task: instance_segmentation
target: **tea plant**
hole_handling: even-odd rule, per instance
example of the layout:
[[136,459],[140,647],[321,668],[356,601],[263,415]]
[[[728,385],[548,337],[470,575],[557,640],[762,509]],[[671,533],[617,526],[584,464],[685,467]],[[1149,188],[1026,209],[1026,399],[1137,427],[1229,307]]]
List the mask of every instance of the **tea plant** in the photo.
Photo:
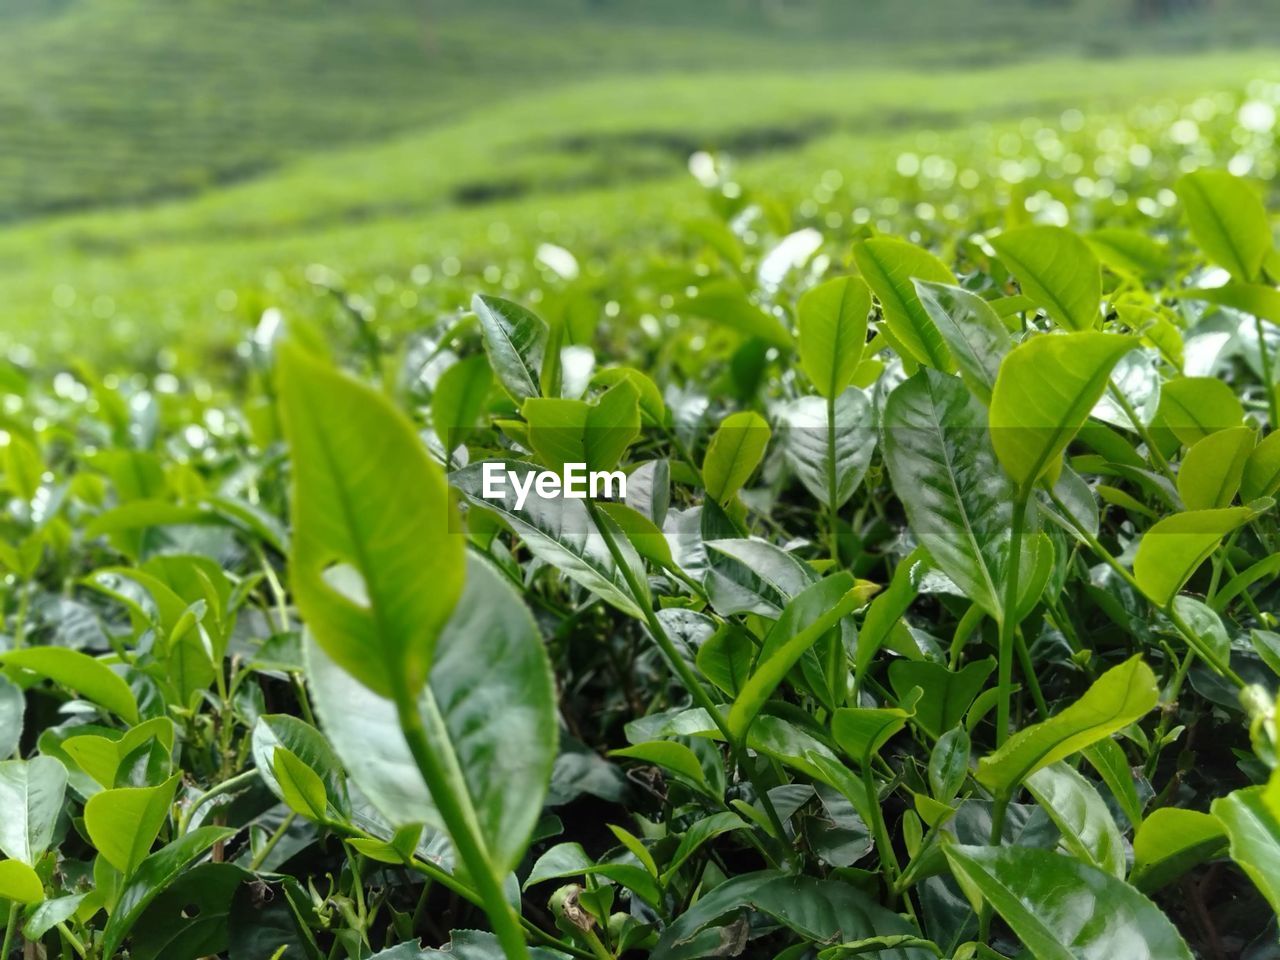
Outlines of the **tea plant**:
[[[331,356],[328,330],[269,312],[219,390],[193,370],[190,381],[4,370],[5,636],[0,664],[0,901],[7,901],[2,957],[259,958],[584,957],[1182,958],[1275,955],[1280,894],[1280,786],[1276,750],[1280,341],[1280,254],[1256,184],[1207,168],[1176,180],[1182,228],[1152,233],[1106,222],[1086,233],[1039,221],[924,245],[862,227],[837,251],[802,233],[803,253],[751,266],[748,235],[768,205],[720,193],[713,218],[681,238],[697,268],[670,273],[681,300],[660,316],[585,315],[571,294],[528,307],[490,294],[397,342],[354,309],[356,348]],[[626,497],[485,496],[485,463],[496,463],[526,491],[532,475],[573,463],[626,474]]]

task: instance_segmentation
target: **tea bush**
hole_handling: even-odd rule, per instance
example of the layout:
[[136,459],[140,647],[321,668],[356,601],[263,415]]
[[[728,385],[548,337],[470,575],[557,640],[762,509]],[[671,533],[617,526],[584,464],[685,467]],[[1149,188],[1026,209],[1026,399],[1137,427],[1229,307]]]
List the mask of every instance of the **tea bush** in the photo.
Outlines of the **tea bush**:
[[[1091,176],[1058,137],[1035,136],[1038,155],[1000,161],[997,197],[941,156],[898,158],[902,199],[840,218],[835,183],[796,215],[707,155],[696,160],[710,209],[640,267],[625,257],[594,277],[558,246],[536,252],[544,285],[476,294],[470,309],[386,326],[359,296],[330,282],[337,325],[270,308],[228,366],[124,377],[8,365],[3,374],[5,635],[0,663],[0,896],[7,921],[0,956],[163,958],[693,957],[1079,958],[1275,956],[1280,899],[1280,774],[1275,773],[1280,452],[1280,259],[1260,185],[1208,164],[1178,136],[1163,145],[1092,138]],[[627,474],[625,499],[484,496],[484,463],[498,461],[518,479],[571,462]],[[1272,141],[1253,123],[1208,137],[1199,151],[1229,150],[1233,170],[1270,177]]]

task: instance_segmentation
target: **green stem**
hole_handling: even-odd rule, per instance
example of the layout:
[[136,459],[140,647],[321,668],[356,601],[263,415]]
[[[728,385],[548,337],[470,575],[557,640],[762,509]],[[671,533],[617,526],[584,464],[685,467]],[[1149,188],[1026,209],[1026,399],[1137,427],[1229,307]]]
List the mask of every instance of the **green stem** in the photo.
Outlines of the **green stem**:
[[665,426],[664,431],[682,460],[684,460],[693,472],[696,477],[700,477],[701,473],[700,469],[687,447],[680,438],[675,428],[671,426]]
[[1273,379],[1271,360],[1267,347],[1262,317],[1255,316],[1255,327],[1258,339],[1258,345],[1265,392],[1267,398],[1270,426],[1272,430],[1280,429],[1280,392],[1276,388]]
[[287,594],[273,566],[269,561],[260,545],[255,540],[254,549],[270,591],[278,624],[278,630],[282,633],[288,633],[291,627],[288,610]]
[[1021,669],[1024,675],[1041,720],[1047,720],[1049,716],[1049,710],[1031,659],[1028,647],[1021,631],[1015,628],[1015,645]]
[[[408,868],[473,904],[483,908],[482,899],[476,891],[462,883],[453,875],[444,871],[433,863],[413,858],[407,864]],[[518,921],[531,937],[556,949],[584,960],[593,960],[592,954],[573,945],[548,934],[522,915]],[[362,831],[352,830],[353,835],[366,839],[380,839]]]
[[657,618],[647,590],[642,587],[593,501],[586,500],[588,510],[614,562],[622,574],[632,598],[640,608],[646,624],[656,643],[697,705],[703,709],[729,744],[733,743],[727,724],[720,711],[674,644]]
[[587,943],[591,950],[591,952],[597,960],[615,960],[614,956],[603,944],[593,929],[587,929],[583,931],[583,938]]
[[253,858],[248,867],[249,872],[257,872],[287,831],[296,818],[296,812],[290,811],[280,824]]
[[13,637],[13,649],[17,650],[22,649],[25,645],[30,602],[34,587],[33,582],[25,581],[18,587],[18,594],[19,598],[16,613],[16,619]]
[[1012,670],[1015,653],[1015,635],[1018,622],[1017,610],[1018,602],[1019,571],[1021,559],[1021,542],[1030,492],[1029,490],[1019,490],[1014,503],[1009,544],[1009,555],[1006,565],[1006,585],[1004,601],[999,628],[998,698],[997,702],[996,737],[997,748],[1003,744],[1008,734],[1012,685]]
[[[1005,792],[995,795],[992,813],[992,826],[988,846],[1001,846],[1004,823],[1012,794]],[[979,915],[979,930],[978,939],[985,943],[989,938],[990,925],[992,917],[992,907],[989,901],[984,900]]]
[[456,851],[479,895],[490,922],[508,960],[529,960],[528,948],[518,915],[507,902],[484,845],[474,810],[446,766],[444,751],[435,749],[413,694],[404,688],[393,691],[400,725],[410,751],[441,817]]
[[14,940],[15,931],[18,923],[19,915],[19,903],[11,902],[4,936],[3,945],[0,949],[0,960],[9,960]]
[[[1147,596],[1136,579],[1091,533],[1076,522],[1074,517],[1057,496],[1050,490],[1050,498],[1062,515],[1058,520],[1067,524],[1089,547],[1092,552],[1105,563],[1140,596]],[[1232,669],[1228,663],[1223,663],[1212,650],[1204,646],[1198,635],[1185,622],[1177,612],[1172,599],[1168,604],[1156,607],[1163,612],[1190,647],[1212,667],[1238,687],[1243,688],[1244,682]]]
[[1168,730],[1170,719],[1174,712],[1173,708],[1179,697],[1181,688],[1184,682],[1195,654],[1194,650],[1188,650],[1179,665],[1173,681],[1170,686],[1151,744],[1151,750],[1144,768],[1144,776],[1150,780],[1154,774],[1162,751],[1162,742]]
[[197,797],[180,817],[179,821],[178,834],[183,836],[187,831],[195,813],[208,802],[219,796],[236,791],[259,777],[259,772],[255,767],[221,782],[203,793]]
[[891,891],[896,890],[896,884],[902,873],[891,843],[873,776],[871,758],[869,754],[863,758],[861,774],[872,818],[873,835],[877,846],[880,850],[880,863],[887,874],[888,886]]
[[1137,413],[1123,393],[1113,382],[1109,382],[1108,390],[1115,402],[1119,405],[1146,446],[1150,457],[1154,460],[1161,473],[1173,483],[1174,474],[1168,462],[1159,449],[1148,429],[1144,426]]
[[87,953],[86,949],[83,944],[66,925],[64,921],[56,924],[57,930],[66,942],[80,958],[87,958]]
[[829,532],[829,547],[833,564],[838,569],[840,562],[839,555],[837,477],[836,448],[836,412],[834,396],[827,396],[826,401],[827,425],[827,481]]

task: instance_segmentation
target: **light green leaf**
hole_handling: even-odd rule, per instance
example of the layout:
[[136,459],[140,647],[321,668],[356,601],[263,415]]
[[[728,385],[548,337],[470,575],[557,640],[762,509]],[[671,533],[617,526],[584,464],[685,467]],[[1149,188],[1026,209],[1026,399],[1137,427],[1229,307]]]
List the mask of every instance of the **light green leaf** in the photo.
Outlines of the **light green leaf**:
[[626,748],[611,750],[608,756],[640,760],[660,766],[692,784],[707,794],[713,794],[705,772],[697,757],[689,747],[674,741],[656,740],[640,743]]
[[48,756],[38,756],[31,759],[0,762],[0,847],[0,851],[14,860],[34,867],[51,843],[57,821],[62,810],[67,780],[66,770],[60,762]]
[[[518,863],[541,811],[556,750],[555,692],[542,639],[528,611],[503,577],[486,561],[466,555],[466,590],[440,637],[428,684],[419,697],[419,710],[446,765],[472,805],[493,866],[505,873]],[[307,672],[316,711],[325,732],[353,781],[393,827],[423,822],[441,830],[445,825],[422,781],[401,731],[394,704],[348,678],[316,643],[306,641]]]
[[637,391],[625,378],[609,388],[594,403],[560,398],[530,398],[523,403],[522,414],[528,424],[529,440],[535,452],[544,463],[557,470],[567,463],[584,463],[590,471],[612,470],[641,430]]
[[127,787],[101,791],[87,801],[84,812],[85,826],[91,840],[101,855],[127,878],[131,876],[148,854],[157,836],[167,820],[181,774],[155,787]]
[[1139,799],[1133,773],[1123,749],[1115,739],[1103,739],[1083,749],[1082,755],[1100,776],[1131,825],[1136,827],[1142,823],[1142,803]]
[[920,301],[946,343],[965,384],[983,404],[989,404],[1001,361],[1012,345],[1007,329],[988,302],[959,286],[918,280],[913,283]]
[[1245,283],[1228,283],[1218,287],[1180,291],[1181,297],[1227,307],[1280,324],[1280,291],[1273,287],[1261,284]]
[[131,728],[122,735],[111,735],[107,736],[87,734],[68,737],[62,744],[63,751],[87,774],[102,787],[109,788],[115,785],[118,769],[122,761],[141,746],[154,739],[160,743],[166,753],[172,752],[175,736],[173,722],[167,717],[156,717]]
[[676,308],[681,312],[707,319],[736,331],[746,337],[756,338],[777,347],[788,349],[794,345],[791,336],[778,319],[752,302],[740,283],[732,280],[708,282],[697,294],[678,303]]
[[1078,700],[1051,718],[1023,729],[1012,735],[999,749],[980,760],[976,777],[981,783],[1000,794],[1007,794],[1029,775],[1078,751],[1116,732],[1148,713],[1158,702],[1158,691],[1154,675],[1141,659],[1136,656],[1100,676]]
[[1215,432],[1240,425],[1244,417],[1243,406],[1233,390],[1224,382],[1212,377],[1179,377],[1162,385],[1157,421],[1168,427],[1183,444],[1190,446]]
[[105,664],[79,651],[61,647],[32,647],[0,653],[0,666],[15,667],[30,671],[77,692],[85,698],[109,710],[132,725],[139,721],[138,705],[128,683]]
[[328,806],[324,782],[313,770],[287,748],[277,746],[273,752],[273,772],[287,806],[292,810],[322,824],[328,820]]
[[1023,846],[984,847],[947,844],[943,849],[954,873],[978,889],[1037,960],[1192,960],[1192,954],[1174,926],[1154,904],[1128,884],[1094,867],[1049,851]]
[[550,337],[550,329],[544,321],[520,305],[498,297],[475,295],[471,305],[480,322],[485,349],[492,367],[504,389],[516,403],[541,395],[540,382],[544,357]]
[[1213,815],[1179,808],[1165,807],[1153,811],[1142,823],[1136,832],[1133,843],[1134,865],[1129,878],[1130,883],[1143,892],[1151,892],[1178,878],[1188,869],[1218,854],[1227,845],[1227,834],[1222,821]]
[[1258,194],[1242,180],[1224,171],[1206,169],[1184,175],[1174,187],[1182,203],[1194,239],[1210,259],[1230,272],[1237,281],[1251,282],[1257,279],[1263,263],[1272,247],[1271,230],[1266,210]]
[[1067,764],[1059,762],[1042,768],[1025,779],[1025,785],[1061,832],[1062,843],[1074,857],[1118,878],[1123,878],[1127,864],[1123,839],[1104,801],[1092,784]]
[[32,867],[18,860],[0,860],[0,901],[11,901],[22,904],[37,903],[44,899],[44,888],[39,876]]
[[832,735],[842,750],[859,765],[866,765],[892,737],[904,727],[911,714],[899,708],[859,708],[838,708],[832,719]]
[[745,631],[729,626],[717,631],[699,647],[696,656],[696,665],[700,673],[726,694],[732,697],[738,695],[750,674],[751,667],[757,648]]
[[642,420],[649,425],[663,426],[666,422],[666,409],[661,391],[650,376],[632,367],[610,367],[599,371],[592,377],[591,384],[608,388],[624,380],[634,388],[637,394]]
[[1085,236],[1085,240],[1103,263],[1114,270],[1139,278],[1163,276],[1169,265],[1169,254],[1167,246],[1153,238],[1146,232],[1133,229],[1107,227],[1093,231]]
[[797,310],[798,318],[799,350],[801,365],[820,396],[827,398],[840,396],[848,386],[861,360],[865,344],[871,301],[870,291],[864,281],[857,277],[840,277],[825,282],[807,291],[800,299]]
[[1217,547],[1223,536],[1246,523],[1257,514],[1247,507],[1182,512],[1166,517],[1155,524],[1143,534],[1134,559],[1134,577],[1142,590],[1157,606],[1165,606]]
[[825,634],[839,625],[841,620],[865,601],[865,595],[852,576],[845,572],[840,572],[808,588],[789,603],[766,637],[754,670],[735,699],[727,718],[728,731],[736,741],[740,741],[769,696],[803,654]]
[[320,646],[363,684],[384,695],[400,688],[417,690],[426,679],[437,638],[461,592],[464,547],[442,471],[429,457],[412,424],[380,393],[313,360],[287,341],[279,350],[279,392],[284,430],[292,457],[292,544],[290,578],[297,606]]
[[990,242],[1002,260],[1017,278],[1025,294],[1045,308],[1056,322],[1068,331],[1087,331],[1096,327],[1100,318],[1101,276],[1098,260],[1086,242],[1067,228],[1047,225],[1035,225],[1013,229],[991,238]]
[[921,303],[913,283],[915,279],[955,285],[956,279],[947,266],[927,251],[903,240],[889,238],[873,238],[854,245],[853,256],[858,269],[880,302],[888,332],[906,352],[906,358],[945,371],[953,367],[945,341]]
[[1027,489],[1042,478],[1052,485],[1061,470],[1061,454],[1105,390],[1110,372],[1122,355],[1137,345],[1133,338],[1101,333],[1084,332],[1061,335],[1034,336],[1020,344],[1004,358],[995,384],[990,411],[992,442],[998,459],[1018,487]]
[[431,399],[432,425],[445,450],[450,453],[460,444],[465,443],[485,409],[493,382],[493,375],[486,357],[477,355],[461,360],[450,367],[441,375]]
[[596,505],[618,528],[635,549],[639,556],[655,566],[668,568],[674,565],[670,544],[662,530],[651,520],[636,510],[622,503],[608,502],[600,502]]
[[259,716],[250,739],[255,764],[264,783],[281,801],[286,801],[283,788],[275,773],[274,753],[279,748],[285,748],[310,770],[320,777],[324,794],[337,810],[346,814],[349,807],[344,773],[340,761],[331,746],[321,733],[301,719],[292,716],[276,714]]
[[899,700],[906,698],[913,688],[919,687],[923,694],[915,706],[915,720],[925,732],[935,739],[958,725],[996,666],[994,658],[989,657],[969,664],[958,670],[949,670],[945,665],[924,660],[912,661],[901,659],[893,661],[889,668],[890,683]]
[[1274,773],[1266,785],[1240,789],[1213,801],[1210,812],[1222,822],[1228,835],[1230,856],[1246,873],[1266,898],[1273,910],[1280,912],[1280,774]]
[[763,458],[770,436],[769,426],[762,417],[752,411],[743,411],[730,415],[724,419],[711,439],[702,468],[702,477],[708,496],[722,504],[728,503],[745,484]]
[[1280,429],[1275,429],[1252,449],[1245,464],[1240,485],[1241,502],[1247,503],[1266,497],[1273,497],[1280,492]]
[[44,463],[38,447],[22,434],[6,432],[7,440],[3,453],[4,486],[20,499],[30,501],[35,497],[41,484],[44,471]]
[[1177,488],[1186,510],[1201,510],[1228,507],[1240,488],[1247,460],[1255,446],[1255,434],[1252,428],[1242,426],[1222,430],[1203,438],[1190,448],[1184,457],[1177,474]]

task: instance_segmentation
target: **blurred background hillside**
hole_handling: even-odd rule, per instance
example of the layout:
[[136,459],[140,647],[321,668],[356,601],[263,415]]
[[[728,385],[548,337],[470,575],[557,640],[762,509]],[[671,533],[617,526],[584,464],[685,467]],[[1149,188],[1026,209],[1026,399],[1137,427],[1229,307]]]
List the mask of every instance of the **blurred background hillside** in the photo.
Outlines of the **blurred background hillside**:
[[688,158],[703,151],[732,158],[762,176],[811,185],[831,168],[894,169],[895,158],[921,135],[972,139],[973,127],[1077,111],[1123,110],[1158,97],[1183,104],[1202,94],[1244,94],[1250,80],[1275,79],[1280,13],[1271,0],[364,0],[0,0],[0,343],[57,352],[143,353],[177,341],[216,342],[254,322],[263,305],[315,280],[317,264],[341,277],[457,275],[450,258],[500,249],[514,230],[578,241],[593,231],[623,238],[633,222],[658,222],[695,196]]

